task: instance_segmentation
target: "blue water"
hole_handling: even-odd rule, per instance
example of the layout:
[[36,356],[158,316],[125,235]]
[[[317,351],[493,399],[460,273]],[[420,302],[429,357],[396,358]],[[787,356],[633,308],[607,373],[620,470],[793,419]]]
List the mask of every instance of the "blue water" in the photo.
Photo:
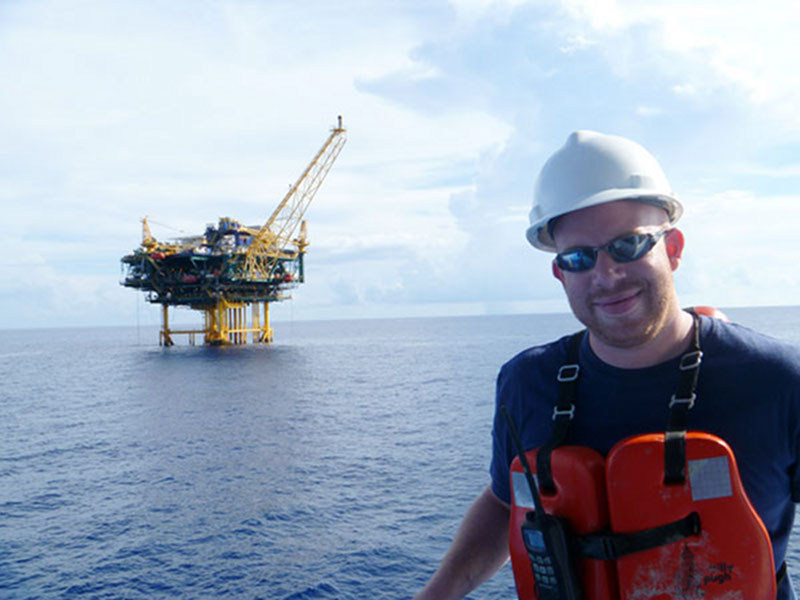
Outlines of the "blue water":
[[[215,597],[287,599],[409,598],[427,579],[448,546],[466,508],[487,483],[494,380],[499,365],[521,349],[575,330],[576,322],[567,315],[514,316],[291,323],[276,323],[276,343],[269,347],[212,348],[184,346],[160,349],[155,329],[119,329],[0,331],[0,598],[192,598]],[[800,343],[800,308],[729,309],[730,317],[779,337]],[[470,598],[515,598],[512,577],[507,566]],[[794,542],[790,556],[797,561],[800,541]]]

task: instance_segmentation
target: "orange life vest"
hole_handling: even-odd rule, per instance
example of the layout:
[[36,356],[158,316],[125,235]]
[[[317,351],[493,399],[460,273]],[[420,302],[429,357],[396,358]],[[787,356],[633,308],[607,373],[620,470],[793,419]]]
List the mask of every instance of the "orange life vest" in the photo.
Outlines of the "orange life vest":
[[[551,468],[556,490],[554,494],[540,494],[545,512],[565,518],[579,542],[582,536],[608,531],[618,534],[631,534],[670,523],[694,513],[699,516],[700,530],[698,534],[607,560],[580,556],[580,543],[576,544],[578,574],[586,600],[695,600],[739,598],[746,600],[774,599],[776,594],[775,571],[769,535],[743,489],[733,453],[724,441],[708,433],[688,432],[686,436],[687,478],[681,485],[663,483],[664,434],[645,434],[626,439],[614,446],[606,459],[592,449],[576,446],[560,446],[551,452]],[[510,551],[519,600],[532,600],[539,597],[527,550],[521,536],[521,527],[533,505],[520,462],[517,457],[511,465],[512,501],[510,527]],[[534,471],[537,450],[525,453]]]

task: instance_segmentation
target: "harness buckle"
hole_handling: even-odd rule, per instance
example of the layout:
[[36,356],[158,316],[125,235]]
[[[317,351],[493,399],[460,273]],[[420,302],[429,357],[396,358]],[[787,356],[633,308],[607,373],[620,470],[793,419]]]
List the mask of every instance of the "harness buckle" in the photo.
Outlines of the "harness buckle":
[[687,411],[693,408],[696,397],[696,393],[692,393],[690,397],[686,398],[678,398],[673,394],[670,401],[669,406],[670,410],[676,404],[687,404]]
[[578,378],[580,368],[579,364],[567,364],[561,366],[558,371],[557,380],[560,382],[569,382],[577,380]]
[[697,350],[684,354],[681,358],[679,368],[682,371],[690,370],[692,369],[699,368],[702,360],[703,353],[701,350]]
[[558,418],[566,415],[570,420],[574,418],[575,405],[570,403],[570,409],[560,410],[557,405],[553,407],[553,413],[552,418],[554,421]]

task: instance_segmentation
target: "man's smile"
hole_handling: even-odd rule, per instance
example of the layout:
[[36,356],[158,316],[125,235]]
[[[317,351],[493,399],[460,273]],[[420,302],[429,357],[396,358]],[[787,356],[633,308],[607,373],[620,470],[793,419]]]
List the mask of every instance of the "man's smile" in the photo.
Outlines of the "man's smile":
[[642,293],[641,287],[636,287],[621,292],[592,299],[591,304],[598,309],[608,314],[614,315],[618,315],[626,313],[635,305],[637,300]]

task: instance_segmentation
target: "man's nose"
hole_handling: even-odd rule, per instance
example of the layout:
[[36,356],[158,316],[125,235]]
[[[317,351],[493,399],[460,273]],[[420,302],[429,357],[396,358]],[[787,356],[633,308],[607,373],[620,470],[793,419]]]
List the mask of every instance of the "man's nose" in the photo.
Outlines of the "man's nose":
[[625,268],[624,264],[616,262],[605,249],[600,249],[597,255],[595,265],[592,271],[593,277],[599,282],[614,280],[624,276]]

